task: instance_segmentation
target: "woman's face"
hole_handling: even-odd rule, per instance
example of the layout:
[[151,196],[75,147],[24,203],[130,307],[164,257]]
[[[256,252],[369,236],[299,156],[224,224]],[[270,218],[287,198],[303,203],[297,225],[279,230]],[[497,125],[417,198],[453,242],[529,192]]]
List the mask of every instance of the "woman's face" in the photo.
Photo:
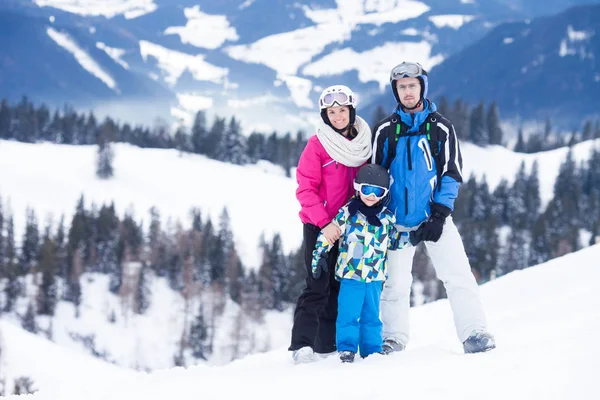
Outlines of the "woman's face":
[[327,115],[332,125],[337,129],[343,129],[348,125],[350,117],[350,111],[349,106],[334,106],[327,108]]

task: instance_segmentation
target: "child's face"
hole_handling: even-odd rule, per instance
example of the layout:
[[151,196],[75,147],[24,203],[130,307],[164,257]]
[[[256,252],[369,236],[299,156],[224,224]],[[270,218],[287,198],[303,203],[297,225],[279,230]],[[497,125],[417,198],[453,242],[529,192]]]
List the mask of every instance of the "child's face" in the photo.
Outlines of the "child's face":
[[364,204],[370,207],[374,205],[379,202],[380,198],[374,197],[376,196],[372,194],[368,196],[363,195],[365,194],[360,193],[360,198]]

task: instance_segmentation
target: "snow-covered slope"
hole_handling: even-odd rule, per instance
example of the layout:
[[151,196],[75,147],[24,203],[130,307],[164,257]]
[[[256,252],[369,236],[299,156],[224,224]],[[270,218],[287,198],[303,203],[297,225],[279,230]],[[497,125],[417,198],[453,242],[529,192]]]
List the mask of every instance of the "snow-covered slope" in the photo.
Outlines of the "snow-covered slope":
[[[128,399],[161,400],[167,398],[180,400],[249,397],[268,399],[304,399],[308,397],[349,400],[371,398],[388,399],[413,398],[459,400],[504,399],[598,399],[600,391],[595,379],[600,371],[600,320],[598,316],[600,298],[597,294],[600,271],[597,261],[600,256],[600,246],[596,245],[526,270],[514,272],[482,286],[481,291],[491,330],[496,336],[498,348],[486,354],[464,355],[455,335],[448,300],[442,300],[411,309],[412,339],[406,351],[385,357],[377,355],[344,366],[334,356],[314,364],[294,366],[285,347],[263,354],[251,356],[222,367],[195,366],[185,369],[177,368],[148,374],[126,372],[115,367],[103,366],[99,361],[74,355],[6,323],[2,323],[4,370],[31,376],[40,390],[30,398],[37,400]],[[290,328],[288,326],[273,326],[273,330]]]
[[[268,239],[277,231],[281,234],[285,251],[295,250],[301,245],[301,224],[298,217],[299,205],[295,197],[296,182],[294,178],[286,178],[281,169],[265,162],[255,165],[239,166],[218,162],[199,155],[188,154],[180,155],[176,150],[143,149],[124,144],[115,145],[114,178],[104,181],[95,177],[96,146],[73,146],[49,144],[29,144],[0,140],[0,194],[4,203],[8,203],[14,215],[17,232],[23,230],[27,206],[33,207],[41,223],[51,214],[56,222],[62,213],[69,220],[82,193],[88,206],[93,202],[99,205],[113,201],[120,215],[130,208],[138,220],[147,219],[150,207],[155,206],[160,211],[164,221],[169,217],[180,220],[185,227],[189,222],[189,212],[192,207],[200,208],[204,216],[210,216],[216,222],[223,208],[227,207],[239,252],[245,265],[255,268],[260,263],[259,238],[263,231]],[[567,152],[566,148],[531,155],[516,153],[499,146],[481,148],[469,143],[462,143],[465,180],[473,174],[480,179],[484,174],[492,189],[505,177],[511,182],[523,160],[529,169],[534,160],[538,160],[542,201],[544,205],[552,196],[554,181]],[[587,160],[594,145],[600,146],[600,140],[580,143],[572,148],[577,161]]]

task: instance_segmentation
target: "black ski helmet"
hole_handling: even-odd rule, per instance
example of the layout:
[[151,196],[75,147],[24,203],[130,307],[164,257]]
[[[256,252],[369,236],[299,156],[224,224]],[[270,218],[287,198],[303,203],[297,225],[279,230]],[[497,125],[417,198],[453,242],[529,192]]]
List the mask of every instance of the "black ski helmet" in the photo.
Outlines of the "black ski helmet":
[[419,63],[413,62],[403,62],[393,68],[390,74],[390,82],[392,90],[398,104],[400,104],[404,107],[401,102],[396,87],[396,81],[406,77],[413,77],[419,79],[421,87],[419,102],[414,107],[410,108],[411,110],[420,106],[427,97],[428,93],[428,73]]
[[354,181],[357,184],[368,184],[377,186],[385,188],[389,190],[390,186],[390,178],[389,174],[387,170],[381,166],[376,164],[367,164],[360,168],[358,173]]

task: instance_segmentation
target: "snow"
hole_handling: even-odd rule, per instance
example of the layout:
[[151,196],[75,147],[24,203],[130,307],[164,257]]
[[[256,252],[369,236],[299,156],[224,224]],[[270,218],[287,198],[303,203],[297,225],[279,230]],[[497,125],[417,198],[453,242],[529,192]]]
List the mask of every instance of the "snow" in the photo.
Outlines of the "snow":
[[184,9],[184,14],[188,21],[185,26],[169,27],[164,32],[165,35],[176,34],[180,36],[182,43],[188,43],[194,46],[209,49],[215,49],[220,47],[226,40],[235,41],[239,39],[234,27],[230,26],[226,16],[218,15],[211,15],[203,13],[197,4],[193,7]]
[[[29,397],[33,400],[132,399],[156,400],[170,398],[181,400],[207,398],[232,398],[254,396],[264,399],[280,399],[284,392],[286,399],[306,399],[307,390],[294,390],[302,381],[320,398],[352,400],[370,398],[436,398],[469,400],[542,399],[550,400],[572,398],[587,400],[600,398],[600,391],[596,379],[600,366],[600,320],[597,316],[600,300],[597,291],[600,273],[596,260],[600,257],[600,246],[596,245],[534,267],[512,273],[483,285],[481,291],[491,331],[496,337],[498,348],[486,354],[464,355],[455,334],[448,300],[440,300],[411,310],[411,341],[406,351],[388,356],[375,355],[344,366],[334,356],[313,364],[294,366],[285,345],[220,367],[202,365],[145,373],[126,370],[63,349],[39,337],[35,337],[6,322],[2,322],[4,371],[9,370],[13,376],[24,375],[32,377],[39,391]],[[288,337],[291,320],[269,320],[270,334]],[[360,377],[356,384],[347,384],[349,377]]]
[[341,42],[350,38],[350,27],[342,23],[331,22],[265,37],[249,45],[228,46],[225,50],[230,57],[240,61],[263,64],[283,75],[295,75],[301,65],[309,61],[315,56],[323,51],[326,46],[332,43]]
[[431,44],[426,41],[420,42],[386,42],[381,46],[359,53],[350,48],[333,51],[322,58],[304,67],[303,73],[310,76],[319,77],[337,75],[347,71],[358,70],[358,77],[361,82],[377,81],[382,91],[389,84],[390,54],[394,54],[395,59],[410,59],[419,61],[427,70],[443,61],[444,57],[440,54],[431,56]]
[[157,5],[151,0],[33,0],[39,7],[51,7],[63,10],[68,12],[85,16],[103,16],[109,18],[119,15],[124,15],[125,18],[132,19],[152,12],[157,9]]
[[209,81],[221,84],[228,73],[228,69],[215,66],[209,63],[204,60],[205,56],[200,54],[192,55],[177,51],[171,50],[148,41],[140,40],[140,52],[143,59],[146,62],[149,56],[155,58],[158,62],[158,66],[165,75],[164,80],[171,85],[175,85],[178,79],[186,69],[191,72],[194,78],[201,81]]
[[52,28],[47,28],[47,33],[51,39],[52,39],[60,46],[73,55],[82,68],[100,80],[111,89],[118,93],[119,93],[115,80],[88,54],[82,49],[79,46],[70,36],[63,32],[59,32]]
[[593,58],[593,54],[588,54],[583,44],[577,42],[584,42],[588,40],[594,36],[594,32],[580,31],[574,30],[572,26],[568,24],[567,29],[567,35],[565,39],[561,40],[559,51],[559,55],[562,57],[573,55],[575,55],[579,52],[582,59],[589,58]]
[[310,95],[312,87],[312,82],[307,79],[292,75],[278,74],[278,79],[283,80],[290,91],[291,95],[291,100],[299,107],[311,108],[315,107],[313,101],[310,99]]
[[448,27],[457,30],[463,25],[473,20],[476,16],[468,15],[437,15],[433,16],[430,16],[429,19],[437,28]]
[[200,110],[206,110],[212,107],[213,103],[213,99],[209,97],[191,93],[178,93],[177,97],[180,104],[185,110],[195,113]]
[[122,59],[122,57],[126,52],[124,49],[114,48],[108,46],[102,42],[97,42],[96,45],[98,49],[104,50],[107,54],[111,58],[125,69],[129,71],[129,64]]
[[402,29],[401,34],[402,34],[410,36],[416,36],[420,33],[419,32],[416,28],[408,28],[403,30]]
[[378,26],[387,23],[394,23],[418,17],[424,13],[430,10],[430,7],[420,1],[404,0],[336,0],[337,8],[333,9],[312,9],[305,6],[304,10],[306,17],[319,24],[334,20],[338,20],[351,26],[355,26],[361,24],[372,24]]

